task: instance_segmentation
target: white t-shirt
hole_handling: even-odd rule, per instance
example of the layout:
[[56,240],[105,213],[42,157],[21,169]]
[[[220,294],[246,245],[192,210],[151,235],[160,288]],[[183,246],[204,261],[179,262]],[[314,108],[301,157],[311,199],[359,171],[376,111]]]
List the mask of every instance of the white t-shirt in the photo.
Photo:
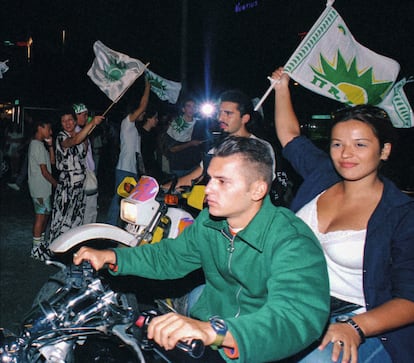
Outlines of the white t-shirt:
[[51,174],[51,167],[50,156],[43,143],[44,142],[34,139],[29,143],[28,156],[28,182],[30,194],[32,198],[46,198],[52,194],[52,184],[42,175],[40,165],[44,164],[49,172]]
[[121,124],[120,137],[120,153],[118,162],[116,168],[120,170],[131,172],[135,174],[137,173],[137,168],[136,153],[141,154],[141,138],[137,129],[134,122],[130,122],[129,116],[126,116],[123,120]]

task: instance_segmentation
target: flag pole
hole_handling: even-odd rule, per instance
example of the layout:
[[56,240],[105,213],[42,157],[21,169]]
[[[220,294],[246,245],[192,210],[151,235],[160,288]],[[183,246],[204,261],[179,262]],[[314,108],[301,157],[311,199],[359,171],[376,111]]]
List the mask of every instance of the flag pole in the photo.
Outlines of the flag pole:
[[257,104],[254,109],[254,111],[258,111],[258,110],[261,106],[270,93],[273,89],[275,84],[281,82],[278,80],[276,80],[270,77],[267,77],[267,78],[271,83],[269,87],[265,93],[262,97]]
[[[122,92],[116,99],[116,100],[112,102],[108,108],[106,109],[102,115],[103,116],[105,116],[110,110],[124,95],[127,91],[135,82],[145,71],[148,67],[150,63],[148,62],[144,67],[141,73],[137,75],[137,76]],[[95,124],[90,130],[88,133],[88,135],[90,135],[96,126]]]
[[[270,93],[274,87],[275,84],[280,81],[272,79],[271,77],[267,77],[270,81],[271,83],[269,87],[265,93],[256,106],[255,105],[254,111],[257,111],[261,106]],[[326,5],[326,7],[331,7],[335,1],[336,0],[327,0]],[[299,49],[305,41],[306,37],[300,42],[300,43],[297,49]]]

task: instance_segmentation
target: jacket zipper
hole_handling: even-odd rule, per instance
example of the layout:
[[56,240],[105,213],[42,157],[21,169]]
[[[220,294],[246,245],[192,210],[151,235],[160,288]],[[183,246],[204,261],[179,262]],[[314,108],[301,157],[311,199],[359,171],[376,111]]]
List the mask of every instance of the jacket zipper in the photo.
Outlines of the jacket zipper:
[[[227,250],[229,254],[227,265],[230,275],[232,275],[232,271],[231,266],[232,256],[235,249],[234,244],[234,242],[236,235],[228,236],[224,230],[221,230],[222,234],[229,240],[229,244],[228,245]],[[239,287],[236,294],[236,298],[238,309],[237,314],[236,312],[235,317],[237,317],[240,315],[240,311],[239,296],[242,288],[240,285]]]

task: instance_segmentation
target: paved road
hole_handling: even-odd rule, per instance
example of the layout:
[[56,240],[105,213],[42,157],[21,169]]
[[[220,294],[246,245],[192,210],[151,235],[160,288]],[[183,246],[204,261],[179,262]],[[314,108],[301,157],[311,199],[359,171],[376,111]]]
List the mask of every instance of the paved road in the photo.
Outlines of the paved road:
[[[42,262],[29,258],[32,241],[32,224],[34,215],[30,197],[26,187],[20,192],[16,192],[8,188],[2,179],[0,185],[0,327],[7,328],[13,332],[17,331],[21,321],[30,308],[36,294],[40,288],[47,280],[49,276],[58,270],[54,267],[46,265]],[[107,205],[109,196],[104,194],[101,198],[101,205]],[[105,213],[106,209],[102,207],[97,220],[102,222],[102,217]]]

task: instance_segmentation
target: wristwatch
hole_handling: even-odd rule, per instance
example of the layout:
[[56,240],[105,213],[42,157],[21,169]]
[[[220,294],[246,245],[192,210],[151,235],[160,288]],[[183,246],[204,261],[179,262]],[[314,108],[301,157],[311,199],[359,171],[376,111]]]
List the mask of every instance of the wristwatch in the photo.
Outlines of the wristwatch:
[[217,335],[215,340],[212,344],[211,347],[213,350],[217,350],[222,344],[223,342],[228,329],[227,325],[223,319],[218,316],[213,316],[209,318],[210,325],[216,333]]
[[366,340],[365,335],[361,328],[360,327],[350,316],[345,315],[341,315],[337,317],[336,318],[336,322],[341,323],[346,323],[352,326],[357,332],[360,338],[360,344],[363,344],[365,341]]

